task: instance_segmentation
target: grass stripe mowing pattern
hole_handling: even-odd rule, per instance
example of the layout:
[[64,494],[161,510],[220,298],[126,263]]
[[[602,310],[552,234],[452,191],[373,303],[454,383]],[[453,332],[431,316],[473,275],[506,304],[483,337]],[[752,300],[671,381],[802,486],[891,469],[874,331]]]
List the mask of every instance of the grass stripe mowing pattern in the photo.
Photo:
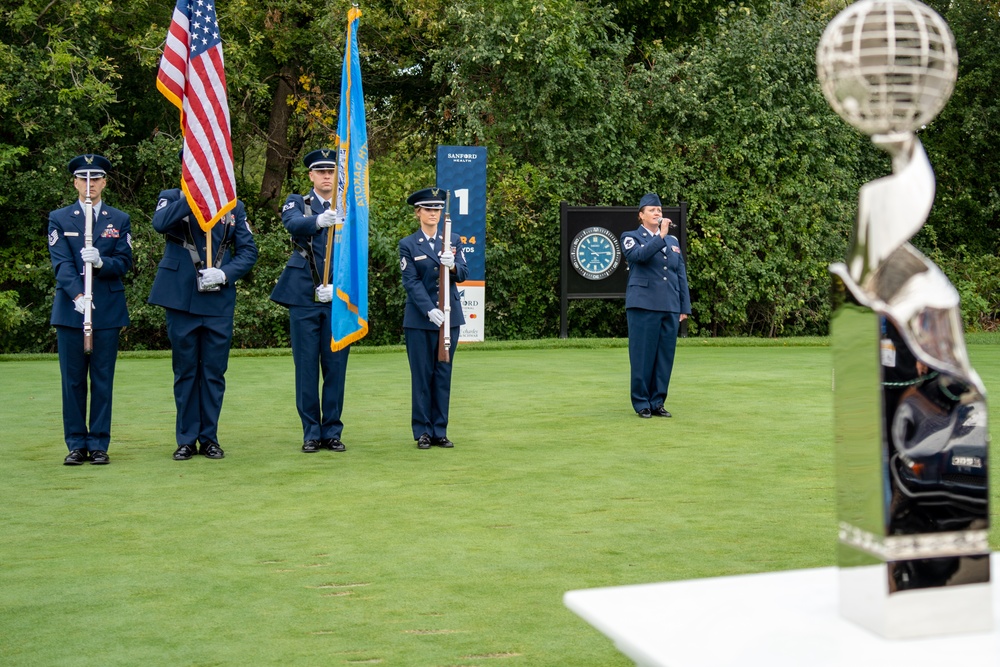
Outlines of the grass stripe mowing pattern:
[[[417,451],[409,429],[409,377],[405,354],[398,349],[352,353],[348,372],[343,453],[300,454],[301,431],[294,405],[292,358],[286,355],[232,357],[220,428],[226,459],[173,462],[174,410],[169,359],[161,355],[124,355],[117,369],[111,466],[63,467],[58,363],[51,357],[0,362],[4,433],[0,576],[2,590],[0,662],[6,665],[629,665],[610,642],[561,605],[565,590],[829,565],[834,563],[830,350],[820,345],[715,346],[683,341],[667,406],[674,419],[639,420],[629,406],[627,350],[619,343],[516,345],[463,349],[457,354],[449,434],[456,449]],[[974,344],[969,353],[989,388],[1000,378],[1000,345]]]

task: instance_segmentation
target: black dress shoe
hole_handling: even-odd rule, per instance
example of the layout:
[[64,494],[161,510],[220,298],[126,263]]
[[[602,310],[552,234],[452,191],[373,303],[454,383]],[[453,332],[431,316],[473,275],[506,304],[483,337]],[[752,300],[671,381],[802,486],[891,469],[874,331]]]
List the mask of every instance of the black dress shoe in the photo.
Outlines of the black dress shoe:
[[431,446],[431,439],[429,435],[425,433],[426,434],[421,434],[417,441],[417,447],[420,449],[429,449]]
[[75,449],[70,451],[64,460],[64,465],[80,465],[84,463],[88,460],[88,452],[84,449]]
[[652,409],[651,414],[654,416],[668,418],[672,417],[671,413],[664,408],[666,407],[662,406]]
[[110,463],[110,459],[106,451],[99,450],[95,450],[90,452],[90,460],[92,464],[97,465],[105,465]]
[[652,417],[652,413],[649,408],[645,408],[638,411],[637,414],[640,418],[647,419]]
[[341,441],[339,438],[327,438],[322,440],[322,447],[329,449],[335,452],[343,452],[346,450],[346,446]]
[[454,447],[454,443],[445,437],[440,438],[433,438],[430,443],[434,446],[445,448],[450,448]]
[[197,452],[197,451],[194,445],[179,445],[173,455],[173,459],[178,461],[191,459]]
[[224,452],[218,443],[210,442],[209,443],[201,445],[200,454],[210,459],[220,459],[224,458]]
[[319,451],[321,445],[320,441],[316,440],[306,440],[302,446],[302,451],[308,453],[314,453]]

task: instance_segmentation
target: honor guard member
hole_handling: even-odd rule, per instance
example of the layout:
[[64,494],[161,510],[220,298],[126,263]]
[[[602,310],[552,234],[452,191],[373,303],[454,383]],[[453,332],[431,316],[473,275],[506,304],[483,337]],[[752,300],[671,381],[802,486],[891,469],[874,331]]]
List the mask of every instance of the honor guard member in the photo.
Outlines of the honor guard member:
[[153,228],[165,236],[165,249],[147,302],[165,307],[167,334],[171,344],[174,379],[173,389],[176,407],[176,450],[173,455],[174,460],[187,460],[197,453],[211,459],[221,459],[225,454],[218,441],[217,429],[225,390],[225,377],[232,338],[236,292],[235,283],[254,267],[257,257],[257,250],[242,200],[212,228],[212,258],[206,258],[206,238],[181,189],[170,189],[160,193],[153,217]]
[[[90,154],[76,157],[67,164],[80,199],[71,205],[49,213],[48,245],[56,282],[56,289],[50,321],[56,328],[61,379],[64,438],[70,453],[64,459],[65,465],[79,465],[89,460],[93,464],[108,464],[114,375],[121,328],[129,324],[124,288],[121,279],[133,265],[130,219],[127,214],[102,202],[102,193],[106,185],[106,174],[111,168],[110,162],[102,156]],[[86,354],[84,340],[84,315],[88,298],[91,304],[92,352]],[[92,209],[92,247],[86,247],[86,203],[89,198]],[[85,263],[92,266],[91,294],[85,294]],[[89,424],[87,419],[88,376],[90,399]]]
[[450,324],[451,340],[457,343],[464,317],[456,283],[466,280],[468,270],[458,235],[451,234],[452,252],[443,252],[443,236],[438,232],[438,225],[448,192],[435,188],[428,188],[413,193],[406,201],[413,207],[421,229],[399,242],[402,283],[407,295],[403,323],[406,348],[411,374],[411,420],[413,435],[419,449],[428,449],[432,446],[451,448],[453,444],[447,437],[447,432],[452,368],[457,345],[451,345],[451,362],[439,362],[437,352],[439,331],[446,317],[438,305],[439,285],[439,267],[443,265],[451,272],[450,291]]
[[[322,448],[340,452],[347,449],[341,439],[343,428],[341,417],[344,400],[345,379],[350,346],[336,352],[331,351],[332,328],[331,323],[333,288],[330,284],[323,285],[324,276],[332,276],[332,265],[329,273],[324,273],[327,241],[336,219],[332,205],[337,167],[335,149],[321,149],[310,152],[304,159],[313,188],[308,195],[290,194],[282,210],[282,223],[291,235],[294,250],[270,296],[271,300],[289,308],[291,343],[295,372],[296,407],[303,427],[303,452],[312,453]],[[318,390],[322,371],[322,393]]]
[[629,271],[626,292],[626,306],[631,374],[631,402],[639,418],[672,417],[664,406],[668,392],[675,353],[679,322],[685,320],[691,311],[690,299],[685,265],[678,239],[668,234],[671,219],[663,218],[660,199],[655,193],[648,193],[640,199],[638,216],[640,225],[637,230],[625,232],[621,237],[623,252]]

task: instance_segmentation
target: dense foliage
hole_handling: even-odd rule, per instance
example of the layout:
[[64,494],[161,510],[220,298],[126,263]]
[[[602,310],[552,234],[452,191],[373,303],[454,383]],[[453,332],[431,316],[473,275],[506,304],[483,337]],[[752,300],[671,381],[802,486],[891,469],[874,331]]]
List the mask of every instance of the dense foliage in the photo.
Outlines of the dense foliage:
[[[559,202],[632,206],[645,191],[657,191],[665,202],[690,202],[688,263],[694,307],[692,334],[769,336],[825,333],[829,314],[827,264],[843,257],[861,183],[889,172],[889,161],[827,108],[816,81],[814,51],[824,26],[846,3],[836,0],[680,0],[666,4],[635,0],[615,4],[596,0],[428,0],[377,0],[364,6],[359,36],[369,124],[372,192],[370,298],[371,332],[362,344],[400,343],[402,294],[395,246],[416,224],[403,199],[411,191],[434,182],[434,151],[439,143],[488,146],[487,336],[502,339],[552,337],[559,332]],[[177,184],[178,114],[154,88],[155,72],[173,2],[163,0],[15,0],[0,11],[0,203],[6,215],[0,231],[0,352],[54,350],[54,335],[47,323],[54,285],[44,240],[48,213],[75,198],[64,164],[75,154],[100,151],[116,164],[105,199],[132,215],[137,266],[126,287],[133,325],[122,334],[124,349],[166,348],[162,309],[145,303],[164,242],[149,224],[158,191]],[[291,249],[277,212],[287,193],[309,188],[300,159],[306,151],[333,141],[347,3],[327,0],[220,0],[219,13],[225,49],[240,197],[246,202],[261,253],[257,266],[239,286],[235,344],[241,347],[288,346],[287,312],[267,299]],[[960,74],[952,102],[920,135],[938,175],[938,195],[930,221],[914,241],[944,268],[961,292],[967,325],[993,330],[1000,314],[998,149],[1000,58],[993,47],[1000,35],[1000,14],[993,0],[929,0],[949,21],[958,43]],[[569,332],[576,337],[625,335],[621,301],[572,302]]]

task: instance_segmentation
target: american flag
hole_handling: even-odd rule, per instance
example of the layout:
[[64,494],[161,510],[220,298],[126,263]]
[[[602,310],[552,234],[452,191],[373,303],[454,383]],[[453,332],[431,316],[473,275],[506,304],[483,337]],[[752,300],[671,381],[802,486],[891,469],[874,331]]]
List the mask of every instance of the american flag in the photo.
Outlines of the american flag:
[[157,76],[157,88],[180,110],[183,140],[182,187],[201,228],[207,232],[227,212],[236,206],[236,192],[229,115],[221,38],[213,0],[177,0],[174,10]]

